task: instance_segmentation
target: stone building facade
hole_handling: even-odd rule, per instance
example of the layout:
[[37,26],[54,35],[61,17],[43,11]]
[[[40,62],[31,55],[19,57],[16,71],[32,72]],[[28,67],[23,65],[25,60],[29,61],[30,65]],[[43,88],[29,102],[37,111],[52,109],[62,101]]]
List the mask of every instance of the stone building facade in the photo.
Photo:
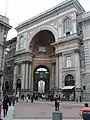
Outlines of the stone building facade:
[[44,92],[52,91],[50,92],[58,92],[59,94],[63,94],[67,100],[70,100],[70,96],[73,96],[74,100],[80,98],[87,99],[86,95],[90,94],[89,80],[90,72],[90,54],[89,56],[90,50],[89,46],[90,40],[90,33],[89,35],[90,27],[90,13],[85,11],[84,9],[78,1],[79,0],[66,0],[66,1],[59,4],[51,9],[24,22],[20,24],[16,27],[17,33],[18,31],[17,40],[16,51],[15,60],[14,75],[13,88],[17,93],[17,90],[20,90],[22,94],[22,92],[27,93],[34,92],[38,92],[39,86],[39,82],[41,82],[45,88]]
[[3,87],[3,91],[4,93],[7,92],[10,94],[13,94],[13,83],[14,69],[14,60],[15,60],[14,56],[16,52],[16,46],[17,38],[15,38],[17,37],[13,38],[10,40],[6,41],[5,55],[4,68],[4,74]]
[[4,54],[5,44],[7,36],[8,31],[12,28],[11,27],[9,24],[9,19],[7,17],[0,15],[0,97],[1,99],[2,88],[3,84],[3,80],[4,66]]

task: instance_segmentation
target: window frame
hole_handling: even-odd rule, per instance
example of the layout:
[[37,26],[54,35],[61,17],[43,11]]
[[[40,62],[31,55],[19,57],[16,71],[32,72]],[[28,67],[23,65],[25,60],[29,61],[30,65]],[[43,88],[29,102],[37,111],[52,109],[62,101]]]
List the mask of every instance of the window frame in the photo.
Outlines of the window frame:
[[[68,68],[72,67],[72,61],[71,56],[66,56],[66,67]],[[69,58],[71,59],[68,59]]]
[[72,34],[72,29],[73,25],[72,27],[72,22],[71,18],[68,17],[64,19],[63,24],[63,30],[64,36],[67,36]]
[[21,65],[19,65],[18,68],[18,74],[21,74]]

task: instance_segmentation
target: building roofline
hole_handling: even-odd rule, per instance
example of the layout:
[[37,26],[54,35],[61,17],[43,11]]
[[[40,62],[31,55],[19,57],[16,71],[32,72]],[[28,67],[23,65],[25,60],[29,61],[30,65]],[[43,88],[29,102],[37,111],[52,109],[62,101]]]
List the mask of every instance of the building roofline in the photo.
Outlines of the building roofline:
[[17,37],[15,37],[11,39],[7,41],[6,40],[6,45],[10,44],[11,43],[16,41],[17,39]]
[[[43,19],[47,17],[48,17],[53,14],[61,11],[63,7],[64,8],[67,9],[65,8],[69,7],[69,5],[72,5],[73,7],[73,3],[76,8],[77,6],[80,11],[81,12],[85,12],[85,10],[84,9],[78,1],[79,0],[65,0],[65,1],[59,4],[54,7],[52,7],[52,8],[45,11],[41,13],[40,14],[33,17],[25,21],[18,25],[15,29],[17,30],[25,26],[33,23],[41,19]],[[66,7],[66,6],[67,6],[67,7]]]
[[13,27],[8,24],[0,20],[0,24],[2,24],[8,28],[8,30],[9,30]]

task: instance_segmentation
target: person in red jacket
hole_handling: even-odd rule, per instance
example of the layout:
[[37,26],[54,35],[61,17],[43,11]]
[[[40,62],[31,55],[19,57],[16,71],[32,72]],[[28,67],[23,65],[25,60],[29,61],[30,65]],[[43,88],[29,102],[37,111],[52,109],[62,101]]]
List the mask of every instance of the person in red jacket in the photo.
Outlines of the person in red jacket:
[[83,106],[80,110],[80,115],[83,120],[90,120],[90,107],[89,107],[87,102],[86,104],[85,102],[84,107]]

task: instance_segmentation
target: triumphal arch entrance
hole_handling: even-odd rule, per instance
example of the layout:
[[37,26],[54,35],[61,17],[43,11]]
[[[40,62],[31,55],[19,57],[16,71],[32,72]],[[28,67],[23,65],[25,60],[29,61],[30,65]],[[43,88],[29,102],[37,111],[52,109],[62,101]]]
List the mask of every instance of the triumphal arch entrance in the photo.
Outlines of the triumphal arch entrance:
[[[80,50],[81,46],[80,42],[81,40],[77,33],[78,33],[77,24],[79,14],[83,13],[84,11],[77,0],[68,0],[49,10],[43,13],[24,22],[17,26],[16,29],[18,33],[17,38],[17,42],[15,60],[14,74],[13,87],[14,90],[17,91],[19,90],[21,93],[25,93],[38,92],[42,93],[58,91],[64,95],[67,100],[71,99],[71,97],[75,98],[75,96],[80,97],[81,93],[81,87],[80,58]],[[67,99],[67,95],[68,93],[68,97]]]
[[[48,29],[44,28],[42,29],[44,30],[40,30],[33,34],[32,39],[31,39],[27,46],[28,47],[28,51],[27,53],[23,53],[19,51],[18,53],[21,56],[22,60],[20,60],[19,61],[19,65],[16,65],[16,83],[17,85],[18,79],[21,81],[21,88],[19,88],[16,86],[16,93],[19,89],[19,91],[24,92],[32,92],[32,91],[36,93],[37,92],[42,93],[46,93],[51,91],[55,86],[55,82],[56,66],[55,51],[55,47],[52,45],[51,44],[55,42],[55,37],[51,30],[47,28]],[[26,39],[22,36],[20,36],[20,39],[22,40]],[[24,47],[22,42],[20,48]],[[22,78],[22,74],[23,72],[23,76]],[[25,59],[27,60],[23,61]],[[21,61],[21,64],[20,62]]]

